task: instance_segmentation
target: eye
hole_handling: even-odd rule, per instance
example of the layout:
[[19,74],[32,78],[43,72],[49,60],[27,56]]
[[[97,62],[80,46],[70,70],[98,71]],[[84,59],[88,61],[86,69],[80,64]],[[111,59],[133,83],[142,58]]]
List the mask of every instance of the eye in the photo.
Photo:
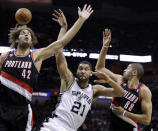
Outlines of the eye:
[[91,69],[87,68],[84,70],[88,71]]
[[82,70],[82,67],[79,67],[80,70]]

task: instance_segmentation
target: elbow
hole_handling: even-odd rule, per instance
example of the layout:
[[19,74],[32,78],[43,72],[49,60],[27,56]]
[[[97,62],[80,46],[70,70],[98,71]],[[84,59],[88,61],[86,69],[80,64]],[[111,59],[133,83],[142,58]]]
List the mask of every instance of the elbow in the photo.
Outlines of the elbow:
[[124,95],[124,90],[122,89],[119,91],[115,91],[114,95],[115,93],[115,97],[123,97]]
[[96,67],[95,65],[95,70],[99,70],[97,65]]
[[152,120],[146,120],[142,123],[147,126],[150,125],[151,121]]
[[124,95],[124,91],[120,91],[119,96],[119,97],[123,97]]
[[113,93],[113,97],[122,97],[123,96],[121,92],[115,91]]
[[95,67],[96,72],[97,71],[101,71],[102,69],[102,67],[97,65]]
[[122,88],[119,94],[121,98],[122,97],[123,97],[125,93],[125,92]]
[[119,92],[118,94],[117,92],[117,97],[123,97],[124,96],[124,92]]

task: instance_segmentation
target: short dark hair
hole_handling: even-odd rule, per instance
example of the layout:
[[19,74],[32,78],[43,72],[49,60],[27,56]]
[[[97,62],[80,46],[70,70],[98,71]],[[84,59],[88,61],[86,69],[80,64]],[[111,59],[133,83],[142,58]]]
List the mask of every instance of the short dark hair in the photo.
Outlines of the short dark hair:
[[38,41],[37,42],[37,37],[36,37],[34,32],[33,32],[31,28],[27,27],[27,25],[25,25],[19,26],[18,23],[15,27],[10,29],[10,33],[8,34],[9,36],[9,42],[11,45],[11,47],[16,48],[17,48],[18,44],[19,43],[16,43],[17,38],[18,40],[19,35],[22,30],[27,30],[31,33],[32,41],[32,46],[29,48],[33,48],[33,47]]
[[141,78],[144,74],[144,69],[142,64],[138,63],[131,63],[131,65],[132,69],[137,70],[137,74],[138,74],[137,76],[140,80]]
[[86,61],[81,61],[78,65],[82,64],[86,64],[89,65],[89,66],[92,71],[92,64],[90,62]]

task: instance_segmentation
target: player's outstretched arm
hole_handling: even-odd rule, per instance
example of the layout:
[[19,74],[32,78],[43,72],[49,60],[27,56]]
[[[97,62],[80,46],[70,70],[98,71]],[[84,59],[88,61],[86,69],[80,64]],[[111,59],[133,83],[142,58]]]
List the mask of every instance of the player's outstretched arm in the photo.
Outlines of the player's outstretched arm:
[[146,125],[149,125],[151,121],[152,109],[152,104],[151,100],[152,96],[150,90],[149,91],[148,87],[144,86],[145,87],[142,87],[141,92],[140,96],[141,94],[140,100],[141,98],[141,106],[142,114],[136,114],[129,112],[125,110],[121,107],[115,107],[112,109],[113,113],[120,115],[122,115],[138,122],[139,123]]
[[111,39],[111,33],[110,29],[105,29],[103,32],[103,43],[102,48],[100,52],[99,58],[96,64],[96,69],[99,70],[103,70],[105,68],[105,64],[106,60],[105,62],[107,52],[108,50]]
[[78,8],[78,11],[79,17],[75,23],[66,33],[61,39],[54,42],[49,45],[48,47],[36,50],[35,55],[35,61],[38,60],[42,61],[41,62],[46,59],[52,56],[52,54],[53,54],[58,50],[62,48],[70,42],[70,41],[77,33],[83,24],[89,17],[93,12],[93,11],[90,5],[84,5],[83,9]]
[[102,96],[117,97],[122,97],[124,95],[124,91],[120,85],[118,84],[107,75],[105,73],[101,72],[93,72],[92,74],[96,76],[98,79],[99,77],[99,80],[95,80],[95,82],[100,83],[106,83],[110,85],[110,86],[114,88],[107,88],[101,85],[94,85],[94,95],[98,97],[98,96]]
[[103,32],[103,42],[102,49],[101,49],[99,57],[97,61],[95,69],[99,71],[103,72],[109,75],[113,80],[118,81],[119,81],[118,78],[119,80],[121,76],[116,74],[115,74],[106,68],[105,69],[105,65],[106,61],[105,62],[107,52],[109,47],[111,46],[109,45],[111,40],[111,33],[110,29],[105,29]]
[[[60,92],[62,92],[66,91],[73,81],[74,77],[73,79],[73,75],[69,69],[67,63],[66,59],[62,51],[64,49],[60,49],[55,53],[56,57],[56,63],[57,67],[60,77],[61,81],[61,85]],[[53,16],[53,20],[57,22],[61,27],[58,37],[58,40],[62,38],[65,34],[67,30],[67,22],[63,12],[61,10],[57,11],[55,10],[53,14],[54,18]]]

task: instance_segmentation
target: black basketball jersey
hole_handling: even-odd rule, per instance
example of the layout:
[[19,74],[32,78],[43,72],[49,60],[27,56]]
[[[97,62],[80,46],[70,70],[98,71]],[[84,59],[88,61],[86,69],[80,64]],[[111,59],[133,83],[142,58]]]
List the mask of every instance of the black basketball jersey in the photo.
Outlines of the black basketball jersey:
[[[123,107],[126,111],[131,112],[135,114],[139,114],[143,113],[141,111],[141,101],[140,94],[141,88],[143,84],[141,83],[139,83],[137,87],[134,89],[129,88],[126,82],[125,82],[121,84],[122,88],[124,89],[125,93],[123,97],[117,97],[113,98],[112,104],[116,105],[114,106],[119,106]],[[111,123],[112,123],[114,124],[110,126],[115,126],[115,124],[117,128],[120,127],[120,129],[123,128],[122,130],[126,128],[127,129],[129,129],[134,127],[136,126],[132,126],[136,124],[137,127],[137,122],[135,122],[132,120],[134,124],[129,124],[128,122],[121,119],[117,116],[111,112]]]
[[2,64],[2,67],[0,79],[1,83],[0,92],[1,100],[0,98],[0,103],[4,104],[15,105],[23,106],[29,103],[31,103],[30,102],[32,98],[33,88],[35,88],[35,86],[38,76],[39,73],[36,67],[35,66],[33,58],[33,54],[31,51],[26,55],[24,56],[20,55],[16,55],[16,51],[14,50],[9,52],[8,52]]

